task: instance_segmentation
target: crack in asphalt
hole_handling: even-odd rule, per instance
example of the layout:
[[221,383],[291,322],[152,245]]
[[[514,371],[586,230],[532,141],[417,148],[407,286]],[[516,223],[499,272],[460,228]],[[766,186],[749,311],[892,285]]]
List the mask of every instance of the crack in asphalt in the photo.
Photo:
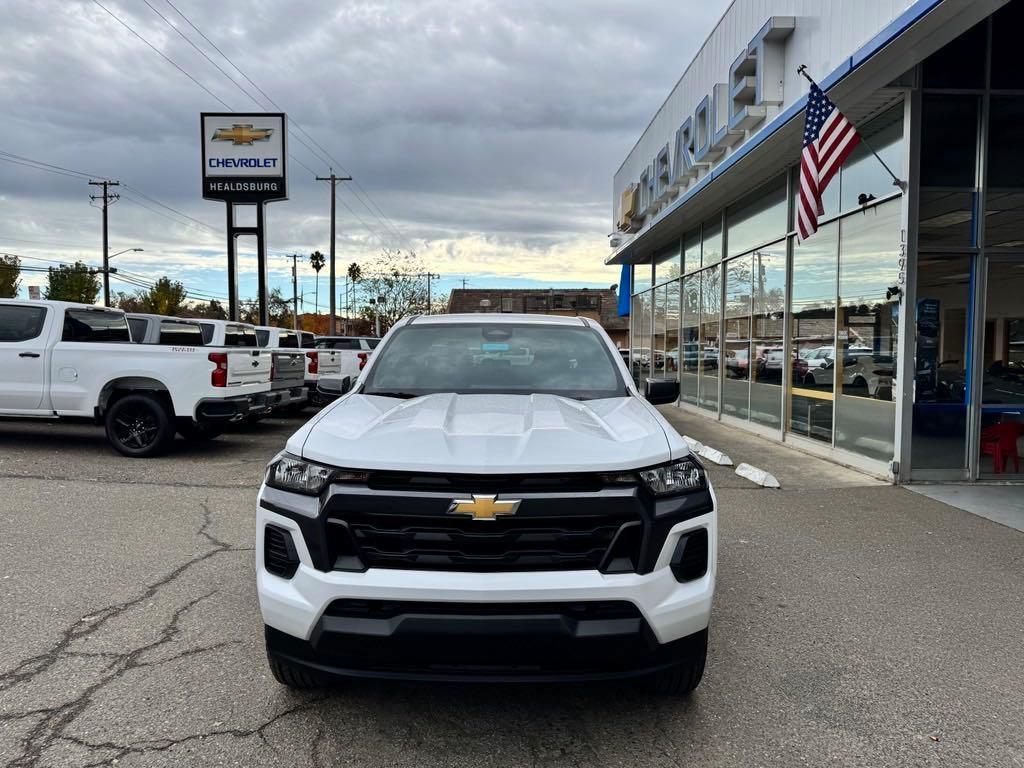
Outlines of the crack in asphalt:
[[72,700],[60,705],[21,712],[0,714],[0,721],[15,721],[33,717],[42,717],[21,741],[22,754],[9,764],[13,768],[30,768],[38,764],[44,752],[59,740],[69,740],[64,731],[91,703],[97,693],[132,670],[164,664],[174,660],[218,649],[241,641],[226,641],[190,648],[159,661],[144,661],[141,657],[148,652],[173,641],[180,631],[179,622],[195,606],[217,593],[216,589],[192,599],[176,609],[155,640],[123,653],[110,652],[92,653],[69,650],[70,645],[97,632],[110,621],[150,599],[192,567],[217,555],[228,552],[251,551],[254,547],[236,547],[209,532],[214,516],[206,501],[200,503],[203,510],[203,521],[197,532],[212,546],[211,550],[188,560],[148,586],[141,594],[129,600],[113,604],[79,619],[64,629],[60,639],[47,651],[24,660],[12,669],[0,675],[0,692],[6,691],[41,675],[63,659],[79,657],[110,658],[110,663],[104,668],[101,678],[88,686]]
[[154,752],[163,752],[193,741],[223,736],[241,739],[255,736],[269,746],[265,736],[265,731],[285,717],[310,710],[327,697],[321,696],[310,700],[302,702],[277,713],[254,728],[220,728],[171,739],[149,740],[126,744],[109,741],[105,742],[92,742],[73,736],[60,736],[62,740],[93,751],[103,750],[114,751],[115,755],[93,763],[86,764],[81,768],[97,768],[102,765],[107,765],[133,755],[142,755]]
[[[237,490],[247,488],[252,488],[260,482],[262,475],[257,474],[254,480],[235,484],[224,484],[196,483],[149,480],[134,478],[90,477],[59,475],[47,475],[35,473],[10,473],[0,472],[0,479],[13,479],[36,480],[121,485],[125,484],[163,487],[209,489],[222,490]],[[263,466],[266,462],[260,461],[254,463]]]

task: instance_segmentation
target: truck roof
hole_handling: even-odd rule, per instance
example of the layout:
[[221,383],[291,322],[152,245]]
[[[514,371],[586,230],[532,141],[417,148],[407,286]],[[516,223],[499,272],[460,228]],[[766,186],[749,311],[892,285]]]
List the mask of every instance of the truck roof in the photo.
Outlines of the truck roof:
[[123,313],[123,310],[116,308],[109,308],[98,305],[75,302],[44,299],[0,299],[0,302],[7,304],[17,304],[33,306],[47,306],[56,309],[82,309]]
[[473,324],[512,323],[519,324],[585,326],[589,324],[586,318],[578,316],[566,316],[558,315],[483,312],[475,313],[424,315],[415,316],[406,320],[407,324],[448,324],[469,323]]

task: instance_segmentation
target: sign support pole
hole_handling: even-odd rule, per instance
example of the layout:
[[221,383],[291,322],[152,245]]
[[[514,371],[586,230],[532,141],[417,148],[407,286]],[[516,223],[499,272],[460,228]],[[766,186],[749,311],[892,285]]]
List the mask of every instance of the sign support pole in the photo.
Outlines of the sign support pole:
[[227,238],[229,319],[236,322],[240,320],[240,308],[238,286],[237,241],[238,236],[255,236],[257,241],[258,313],[258,325],[269,325],[268,300],[268,274],[265,239],[265,203],[256,203],[256,227],[236,226],[235,217],[237,203],[227,202]]

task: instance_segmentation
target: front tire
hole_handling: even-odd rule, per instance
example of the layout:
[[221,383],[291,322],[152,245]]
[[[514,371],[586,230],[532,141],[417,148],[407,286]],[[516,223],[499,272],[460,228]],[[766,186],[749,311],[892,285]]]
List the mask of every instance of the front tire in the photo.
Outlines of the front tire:
[[324,687],[324,681],[319,677],[301,668],[279,660],[268,654],[268,662],[272,675],[278,683],[296,691],[304,691],[313,690]]
[[146,394],[129,394],[118,399],[107,411],[105,418],[106,435],[113,448],[123,455],[134,458],[146,458],[156,456],[166,451],[174,437],[175,430],[164,404],[156,397]]
[[708,634],[706,629],[694,637],[692,653],[686,660],[674,666],[662,670],[651,675],[649,681],[651,689],[659,695],[688,696],[697,688],[702,679],[706,663]]

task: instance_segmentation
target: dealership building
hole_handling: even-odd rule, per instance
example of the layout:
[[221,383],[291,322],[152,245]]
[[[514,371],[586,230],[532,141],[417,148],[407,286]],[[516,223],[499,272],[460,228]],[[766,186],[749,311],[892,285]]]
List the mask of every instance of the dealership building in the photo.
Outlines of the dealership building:
[[[623,264],[620,311],[630,315],[631,362],[635,378],[678,378],[680,409],[740,427],[894,481],[1024,480],[1016,455],[1024,437],[1024,70],[1014,52],[1024,25],[1024,0],[857,0],[734,0],[614,175],[611,264]],[[796,69],[802,64],[864,138],[826,190],[817,234],[798,244],[794,221],[808,83]]]

